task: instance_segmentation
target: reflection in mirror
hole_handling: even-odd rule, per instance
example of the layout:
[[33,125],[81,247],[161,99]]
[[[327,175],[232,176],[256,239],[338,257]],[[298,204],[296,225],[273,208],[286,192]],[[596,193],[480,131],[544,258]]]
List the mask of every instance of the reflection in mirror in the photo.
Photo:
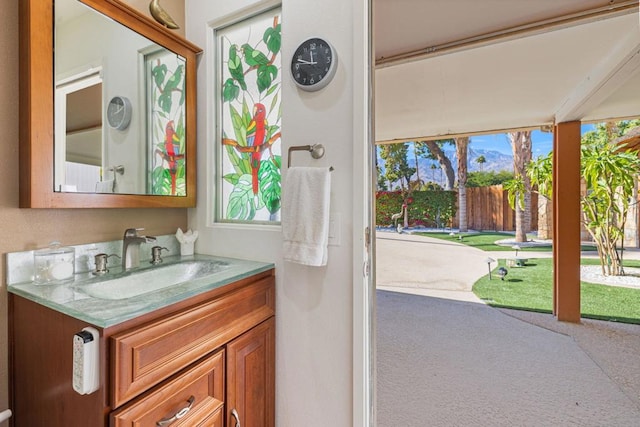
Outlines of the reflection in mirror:
[[62,159],[60,166],[55,168],[55,188],[71,192],[95,192],[95,182],[100,181],[100,173],[102,162],[102,80],[99,72],[90,72],[85,76],[77,76],[68,81],[60,81],[56,87],[56,129],[61,129],[56,134],[55,149],[56,147],[55,159]]
[[185,83],[185,59],[75,0],[55,0],[55,121],[54,192],[141,194],[186,196]]

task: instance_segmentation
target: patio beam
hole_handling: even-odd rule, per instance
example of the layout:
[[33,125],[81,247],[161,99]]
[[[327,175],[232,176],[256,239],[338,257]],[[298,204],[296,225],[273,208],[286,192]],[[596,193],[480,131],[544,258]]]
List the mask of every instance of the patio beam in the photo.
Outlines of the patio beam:
[[557,123],[554,135],[553,160],[553,205],[554,209],[553,222],[553,257],[554,313],[559,321],[579,323],[581,318],[580,303],[580,220],[581,216],[580,203],[580,191],[581,185],[580,162],[581,122],[577,121]]
[[558,109],[555,114],[556,123],[582,119],[605,100],[631,78],[635,75],[640,65],[640,37],[636,31],[630,33],[617,44],[607,56],[602,58],[600,64],[592,70],[572,92]]
[[375,58],[375,68],[379,69],[399,65],[437,56],[454,53],[504,42],[572,27],[628,14],[638,13],[638,0],[623,0],[619,2],[611,1],[606,5],[559,16],[502,29],[483,34],[479,34],[462,39],[454,40],[436,45],[427,46],[412,51],[402,52],[386,57]]

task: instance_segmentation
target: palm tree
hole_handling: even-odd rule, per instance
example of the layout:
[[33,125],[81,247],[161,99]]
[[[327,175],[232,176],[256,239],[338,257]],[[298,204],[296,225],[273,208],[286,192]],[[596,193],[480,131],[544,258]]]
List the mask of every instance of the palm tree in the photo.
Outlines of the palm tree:
[[485,162],[486,164],[486,159],[484,155],[481,155],[475,159],[476,163],[478,163],[480,167],[480,171],[482,172],[483,170],[483,166]]
[[516,178],[522,177],[522,186],[521,190],[523,194],[515,194],[515,200],[522,200],[522,203],[515,203],[516,223],[516,242],[523,242],[527,241],[526,234],[530,230],[531,222],[531,182],[526,170],[526,166],[532,161],[532,150],[531,131],[517,131],[508,133],[510,144],[512,148],[514,165],[514,174]]
[[459,231],[464,232],[468,231],[467,220],[467,216],[466,193],[468,152],[469,138],[467,137],[462,137],[458,138],[455,138],[455,142],[457,162],[458,172],[458,200],[459,222]]

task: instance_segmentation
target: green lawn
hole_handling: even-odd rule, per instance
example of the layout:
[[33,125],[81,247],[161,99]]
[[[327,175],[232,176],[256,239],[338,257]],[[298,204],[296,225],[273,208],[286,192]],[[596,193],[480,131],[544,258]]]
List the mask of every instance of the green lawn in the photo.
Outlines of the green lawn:
[[[473,285],[473,292],[491,306],[541,312],[552,312],[552,295],[553,291],[552,278],[552,259],[529,259],[527,266],[520,268],[508,268],[508,273],[503,282],[493,270],[491,281],[486,275]],[[640,324],[640,289],[635,289],[593,284],[581,282],[581,311],[583,317],[604,320]],[[640,267],[640,261],[625,261],[625,266],[632,267]],[[582,260],[582,264],[598,264],[597,259]],[[500,260],[496,268],[504,265],[504,260]]]
[[[509,246],[501,246],[494,243],[495,241],[514,238],[514,234],[495,232],[463,233],[458,233],[454,236],[450,236],[449,233],[429,232],[418,232],[414,235],[418,235],[450,241],[454,241],[486,251],[509,251],[514,252],[514,249]],[[520,249],[519,252],[551,252],[552,248],[550,245],[541,247],[528,247]],[[596,251],[595,247],[591,245],[583,245],[581,248],[582,251]],[[458,238],[462,235],[462,241]]]

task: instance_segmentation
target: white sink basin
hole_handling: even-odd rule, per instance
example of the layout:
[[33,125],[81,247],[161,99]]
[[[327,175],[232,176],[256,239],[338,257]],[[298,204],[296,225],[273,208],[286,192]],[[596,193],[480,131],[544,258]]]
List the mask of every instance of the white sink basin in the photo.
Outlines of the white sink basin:
[[80,286],[79,290],[87,295],[96,298],[111,300],[117,300],[130,298],[160,290],[214,274],[227,268],[229,264],[223,261],[211,260],[193,260],[174,264],[162,265],[144,270],[130,272],[101,281]]

